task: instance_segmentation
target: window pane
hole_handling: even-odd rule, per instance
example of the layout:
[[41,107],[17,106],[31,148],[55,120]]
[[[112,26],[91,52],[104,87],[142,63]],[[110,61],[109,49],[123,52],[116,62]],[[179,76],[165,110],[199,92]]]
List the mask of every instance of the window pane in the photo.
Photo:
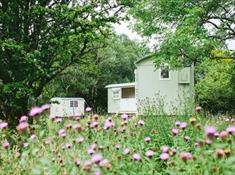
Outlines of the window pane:
[[70,101],[70,107],[73,107],[74,103],[73,105],[73,101]]
[[74,101],[74,107],[78,107],[78,101]]
[[161,67],[161,79],[169,79],[169,66],[167,65],[165,65]]

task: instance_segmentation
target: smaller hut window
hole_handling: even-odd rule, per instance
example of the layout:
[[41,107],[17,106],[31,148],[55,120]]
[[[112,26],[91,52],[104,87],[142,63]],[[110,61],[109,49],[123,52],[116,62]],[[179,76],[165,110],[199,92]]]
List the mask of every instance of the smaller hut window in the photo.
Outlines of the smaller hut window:
[[70,101],[70,107],[78,107],[78,101]]
[[116,88],[112,90],[112,95],[113,99],[120,99],[120,89],[118,87],[116,90]]
[[167,64],[163,64],[165,65],[161,65],[160,70],[160,80],[169,80],[170,78],[170,72],[169,65]]

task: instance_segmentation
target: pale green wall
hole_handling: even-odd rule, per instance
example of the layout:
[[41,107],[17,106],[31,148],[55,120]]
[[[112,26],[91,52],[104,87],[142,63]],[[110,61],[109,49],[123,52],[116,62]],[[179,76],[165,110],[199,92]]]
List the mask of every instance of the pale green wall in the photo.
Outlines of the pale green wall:
[[[191,96],[191,98],[193,94],[192,92],[194,79],[193,81],[193,72],[192,68],[188,68],[190,72],[190,84],[180,84],[178,83],[179,75],[179,71],[170,71],[170,80],[160,80],[159,75],[159,70],[157,70],[154,66],[153,61],[149,59],[147,59],[142,61],[137,64],[136,77],[136,94],[139,114],[143,114],[143,103],[139,103],[142,102],[148,98],[152,100],[156,99],[156,95],[158,92],[163,99],[164,99],[164,103],[165,105],[164,109],[167,114],[173,114],[173,109],[172,105],[177,107],[180,108],[179,101],[180,103],[180,98],[183,98],[183,96]],[[180,95],[181,97],[179,98]]]
[[113,99],[112,92],[112,88],[108,88],[108,113],[119,113],[120,111],[120,99]]

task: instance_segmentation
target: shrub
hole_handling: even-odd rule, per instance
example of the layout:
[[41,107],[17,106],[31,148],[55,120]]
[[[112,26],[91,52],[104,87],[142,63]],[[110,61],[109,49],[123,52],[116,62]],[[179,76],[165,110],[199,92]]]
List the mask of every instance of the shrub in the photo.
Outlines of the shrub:
[[214,113],[223,112],[223,113],[227,111],[233,113],[235,112],[234,103],[235,105],[235,61],[234,61],[230,59],[226,59],[224,60],[207,60],[203,62],[199,69],[200,70],[204,70],[204,74],[203,78],[200,79],[196,86],[196,88],[197,98],[200,104],[205,108]]

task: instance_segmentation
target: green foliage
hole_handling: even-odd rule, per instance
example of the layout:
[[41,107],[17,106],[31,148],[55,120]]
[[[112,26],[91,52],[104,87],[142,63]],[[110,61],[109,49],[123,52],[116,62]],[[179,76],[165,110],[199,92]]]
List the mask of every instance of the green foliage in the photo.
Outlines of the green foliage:
[[217,0],[214,1],[210,0],[194,1],[196,0],[179,0],[175,1],[157,0],[141,0],[136,3],[135,7],[130,10],[130,14],[133,15],[136,20],[135,30],[146,36],[158,35],[163,41],[156,52],[155,57],[156,64],[158,67],[161,62],[168,62],[175,67],[191,63],[199,63],[210,56],[210,52],[215,48],[224,48],[226,40],[235,38],[233,26],[235,22],[234,13],[234,0],[227,0],[223,1]]
[[95,111],[101,109],[105,110],[107,101],[107,91],[104,87],[109,84],[115,83],[134,82],[134,77],[135,61],[143,57],[148,52],[147,48],[135,42],[128,39],[127,36],[115,36],[115,35],[103,40],[102,43],[96,43],[97,48],[90,52],[90,54],[83,59],[80,64],[77,64],[68,68],[59,76],[58,76],[46,86],[42,95],[43,99],[41,100],[48,100],[55,96],[68,96],[73,97],[75,96],[84,97],[88,104],[94,107]]
[[234,79],[235,73],[235,62],[231,59],[227,58],[229,59],[222,59],[224,60],[219,59],[209,60],[204,61],[200,66],[200,69],[204,71],[199,71],[200,73],[204,72],[204,76],[199,81],[196,86],[197,97],[200,104],[204,107],[208,109],[213,112],[235,112],[234,103],[235,105],[235,83]]
[[29,99],[34,99],[40,96],[45,86],[66,69],[72,65],[81,63],[83,58],[89,54],[94,47],[94,43],[102,42],[103,38],[110,33],[111,23],[116,22],[124,18],[119,16],[125,10],[127,6],[132,5],[133,2],[128,0],[113,2],[107,0],[94,3],[93,0],[83,1],[62,0],[60,1],[47,1],[43,0],[37,1],[33,0],[23,1],[1,1],[0,10],[0,77],[1,83],[0,87],[2,91],[0,95],[0,117],[5,120],[9,120],[12,125],[14,125],[15,117],[25,114],[28,107],[33,104],[28,104]]

